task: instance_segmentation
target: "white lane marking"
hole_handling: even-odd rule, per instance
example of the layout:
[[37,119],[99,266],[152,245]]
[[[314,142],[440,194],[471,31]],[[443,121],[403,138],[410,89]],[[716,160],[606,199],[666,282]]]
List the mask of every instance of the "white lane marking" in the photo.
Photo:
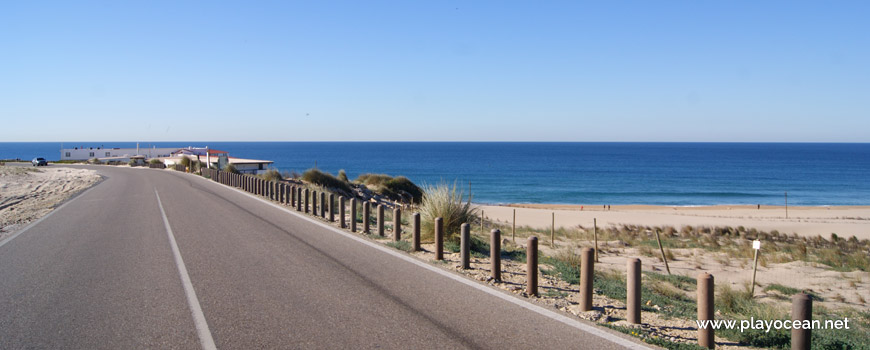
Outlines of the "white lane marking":
[[55,213],[79,198],[83,196],[90,191],[100,184],[98,182],[96,185],[80,193],[60,206],[56,208],[44,216],[33,222],[29,224],[22,229],[8,237],[2,241],[0,241],[0,247],[2,247],[9,242],[42,221],[46,219]]
[[408,255],[404,254],[375,242],[370,241],[344,231],[308,216],[303,215],[288,208],[266,200],[233,187],[222,186],[261,201],[274,207],[295,215],[317,225],[386,253],[403,260],[471,287],[544,316],[555,320],[582,331],[604,339],[629,349],[636,349],[641,350],[656,349],[610,333],[595,326],[588,325],[550,310],[480,284],[476,282],[431,265]]
[[195,324],[200,342],[203,350],[216,350],[216,346],[195,292],[181,255],[164,209],[158,193],[155,187],[158,204],[165,226],[166,231],[170,242],[174,257],[187,299]]

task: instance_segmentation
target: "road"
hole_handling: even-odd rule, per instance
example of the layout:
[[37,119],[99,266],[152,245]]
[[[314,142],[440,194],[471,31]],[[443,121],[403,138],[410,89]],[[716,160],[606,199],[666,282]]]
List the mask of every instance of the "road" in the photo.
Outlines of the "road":
[[182,349],[319,348],[452,349],[461,348],[514,349],[601,349],[646,348],[635,340],[548,311],[495,288],[484,285],[329,226],[274,204],[197,176],[163,170],[92,166],[106,179],[0,245],[0,349],[42,348],[95,349],[177,348]]

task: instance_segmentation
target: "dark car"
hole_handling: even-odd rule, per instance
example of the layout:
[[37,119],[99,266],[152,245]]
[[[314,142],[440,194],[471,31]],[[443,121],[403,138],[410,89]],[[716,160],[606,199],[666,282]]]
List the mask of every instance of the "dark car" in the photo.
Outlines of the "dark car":
[[35,166],[47,166],[47,162],[44,158],[38,157],[40,158],[34,158],[32,161],[32,165]]

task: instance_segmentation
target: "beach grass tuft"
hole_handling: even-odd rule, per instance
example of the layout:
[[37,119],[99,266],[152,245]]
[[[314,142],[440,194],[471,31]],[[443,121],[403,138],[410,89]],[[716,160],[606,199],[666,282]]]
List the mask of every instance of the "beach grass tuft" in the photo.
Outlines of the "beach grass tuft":
[[443,218],[445,241],[458,241],[458,236],[461,224],[473,222],[476,219],[477,209],[471,205],[472,196],[465,196],[461,189],[454,183],[452,187],[443,182],[436,185],[426,185],[420,206],[422,237],[430,241],[434,239],[434,224],[435,218]]

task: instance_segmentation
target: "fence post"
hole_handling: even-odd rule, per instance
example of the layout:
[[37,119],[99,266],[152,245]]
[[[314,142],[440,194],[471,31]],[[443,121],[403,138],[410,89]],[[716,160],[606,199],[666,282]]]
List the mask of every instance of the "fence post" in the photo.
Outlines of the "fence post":
[[[791,316],[792,320],[797,321],[812,320],[812,300],[810,296],[804,293],[797,293],[792,298],[792,303],[793,301]],[[811,329],[802,327],[800,328],[793,327],[791,330],[791,350],[809,350],[811,346]]]
[[301,212],[302,210],[302,205],[303,197],[302,195],[303,189],[300,187],[297,188],[296,199],[296,207],[298,212]]
[[627,298],[626,302],[627,310],[627,322],[634,324],[641,324],[641,260],[637,258],[627,260]]
[[296,186],[291,186],[291,191],[290,204],[291,206],[295,206],[296,204]]
[[319,216],[318,207],[318,194],[316,190],[312,190],[312,213],[315,217]]
[[382,237],[385,235],[384,228],[384,208],[383,204],[378,204],[377,209],[377,227],[378,235]]
[[357,212],[357,202],[356,198],[351,198],[350,203],[350,209],[351,207],[350,214],[350,230],[355,233],[357,230],[357,224],[356,220]]
[[533,295],[538,296],[538,239],[535,235],[528,238],[527,249],[527,289],[526,291],[529,296]]
[[346,220],[345,216],[346,208],[345,210],[346,202],[345,197],[343,196],[339,196],[339,214],[340,228],[345,229],[346,227]]
[[512,240],[515,244],[516,243],[515,239],[516,227],[516,209],[513,209],[512,229]]
[[492,278],[496,281],[501,281],[501,259],[500,255],[501,251],[501,245],[500,230],[494,228],[491,232],[491,253],[490,257],[491,263],[491,268]]
[[[712,275],[708,273],[700,273],[697,278],[697,318],[699,321],[714,320],[714,279]],[[710,326],[703,329],[699,327],[698,332],[698,340],[699,346],[711,349],[715,348],[714,333],[714,329]]]
[[325,219],[326,217],[326,212],[328,207],[326,201],[327,197],[325,192],[321,191],[320,196],[320,217]]
[[412,215],[413,219],[413,238],[412,247],[413,251],[420,251],[421,249],[420,245],[421,235],[421,230],[420,213],[415,213]]
[[293,194],[292,188],[293,187],[288,184],[285,184],[285,190],[286,192],[285,197],[285,201],[287,206],[292,206],[292,192]]
[[305,189],[304,206],[304,211],[307,215],[309,212],[309,206],[310,192],[308,188]]
[[443,219],[439,217],[435,218],[434,225],[436,260],[443,260]]
[[332,193],[330,193],[329,196],[328,210],[329,214],[329,221],[331,222],[335,222],[335,195]]
[[580,293],[580,299],[579,303],[581,311],[590,311],[593,305],[592,301],[594,272],[594,248],[584,248],[581,253],[581,270]]
[[393,226],[394,234],[394,241],[400,241],[401,239],[401,209],[397,207],[394,210],[393,216],[394,222]]
[[461,269],[470,269],[470,225],[467,223],[463,223],[461,226],[460,248],[461,256]]
[[370,202],[367,201],[363,203],[363,233],[366,234],[370,234],[370,227],[369,223],[370,211]]

